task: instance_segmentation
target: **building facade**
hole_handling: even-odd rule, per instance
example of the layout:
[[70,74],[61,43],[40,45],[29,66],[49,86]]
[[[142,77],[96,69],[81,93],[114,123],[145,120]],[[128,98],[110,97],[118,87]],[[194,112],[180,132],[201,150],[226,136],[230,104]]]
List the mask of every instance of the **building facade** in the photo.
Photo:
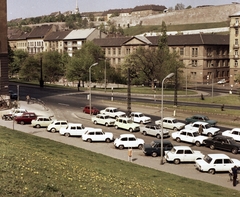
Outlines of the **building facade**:
[[8,92],[8,50],[8,44],[7,39],[8,41],[7,34],[7,1],[5,0],[1,0],[0,13],[0,30],[1,28],[0,35],[0,96],[1,94],[0,100],[5,99],[6,99],[9,93]]

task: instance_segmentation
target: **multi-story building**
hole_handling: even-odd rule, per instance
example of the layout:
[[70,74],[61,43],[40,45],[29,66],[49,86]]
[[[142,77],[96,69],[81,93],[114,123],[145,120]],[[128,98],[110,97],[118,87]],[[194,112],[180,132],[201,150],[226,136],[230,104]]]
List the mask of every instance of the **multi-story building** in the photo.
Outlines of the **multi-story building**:
[[240,58],[239,54],[240,40],[240,12],[238,12],[230,16],[230,34],[229,49],[230,67],[230,83],[232,86],[237,82],[239,82],[237,78],[239,78],[240,74]]
[[5,99],[8,94],[8,53],[7,33],[7,4],[6,0],[2,0],[4,1],[1,1],[0,12],[0,35],[0,100]]
[[[168,36],[168,45],[171,51],[176,51],[179,55],[179,60],[183,62],[186,67],[184,70],[187,79],[196,83],[211,83],[223,78],[228,78],[229,74],[229,56],[228,52],[229,48],[229,35],[201,34],[193,34],[191,35],[178,35]],[[141,36],[133,36],[135,37],[110,38],[98,39],[94,39],[94,43],[102,47],[105,53],[105,57],[110,61],[111,65],[117,68],[123,62],[125,57],[135,51],[137,47],[147,47],[154,48],[158,47],[158,36],[151,36],[147,37]]]

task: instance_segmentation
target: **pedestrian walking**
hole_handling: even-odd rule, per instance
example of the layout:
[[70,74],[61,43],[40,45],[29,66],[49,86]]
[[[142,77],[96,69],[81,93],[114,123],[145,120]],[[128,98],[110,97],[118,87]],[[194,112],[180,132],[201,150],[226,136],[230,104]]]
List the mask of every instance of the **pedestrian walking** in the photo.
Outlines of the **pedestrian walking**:
[[237,185],[237,181],[238,169],[236,165],[232,168],[232,176],[233,182],[233,186],[236,186]]
[[202,135],[203,131],[203,127],[201,123],[199,126],[198,132],[199,130],[199,134]]
[[221,107],[221,111],[224,111],[224,103]]
[[31,103],[30,102],[30,96],[28,95],[26,96],[27,104]]

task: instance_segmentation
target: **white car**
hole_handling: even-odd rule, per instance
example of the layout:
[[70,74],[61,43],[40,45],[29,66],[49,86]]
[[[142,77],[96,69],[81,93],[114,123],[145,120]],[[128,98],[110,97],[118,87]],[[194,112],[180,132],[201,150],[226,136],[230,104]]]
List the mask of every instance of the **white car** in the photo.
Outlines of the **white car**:
[[208,139],[208,137],[200,135],[197,131],[195,131],[187,129],[182,129],[181,131],[177,131],[172,133],[172,138],[178,142],[182,142],[180,141],[196,144],[196,146],[201,146],[199,145],[203,144],[203,140]]
[[202,134],[204,135],[208,135],[206,136],[211,137],[218,134],[220,130],[219,128],[213,127],[208,123],[207,122],[203,122],[197,121],[198,122],[191,123],[185,126],[185,128],[190,130],[197,131],[199,130],[199,126],[202,125],[203,130]]
[[92,143],[90,142],[94,141],[97,141],[108,142],[108,143],[114,140],[113,133],[109,132],[103,132],[102,129],[93,129],[86,131],[82,136],[82,140],[85,141]]
[[229,157],[225,154],[207,154],[209,155],[205,155],[203,159],[196,160],[196,164],[195,165],[198,170],[204,172],[208,172],[212,174],[213,174],[216,172],[228,172],[232,169],[231,168],[235,166],[235,165],[239,167],[240,166],[240,162],[238,159],[234,159]]
[[68,121],[64,120],[56,120],[52,121],[49,125],[48,124],[47,131],[50,132],[54,133],[59,131],[61,127],[67,127],[68,123]]
[[59,131],[60,135],[63,135],[67,137],[74,136],[81,136],[87,131],[92,129],[94,128],[89,127],[85,127],[81,124],[77,123],[70,123],[66,126],[68,127],[61,127]]
[[236,141],[240,142],[240,128],[234,128],[231,130],[227,130],[223,132],[222,131],[222,135],[231,137]]
[[[175,118],[170,117],[167,117],[163,118],[163,127],[166,128],[171,129],[175,131],[183,129],[185,126],[185,124],[180,122]],[[157,125],[161,125],[161,118],[160,120],[156,120],[155,123]]]
[[144,144],[144,140],[139,138],[136,138],[135,135],[131,134],[121,134],[119,138],[117,138],[114,140],[114,144],[115,148],[123,149],[126,148],[137,148],[142,149]]
[[31,125],[34,127],[39,128],[44,127],[48,127],[48,126],[53,120],[52,121],[51,117],[40,116],[38,117],[37,118],[37,119],[31,121]]
[[130,116],[134,122],[142,124],[151,123],[151,118],[147,116],[146,117],[143,113],[139,112],[132,112],[130,115]]
[[109,126],[114,126],[115,120],[115,119],[109,117],[108,115],[104,114],[96,114],[98,115],[94,116],[91,118],[93,123],[96,124],[100,124],[104,125],[108,127]]
[[[140,126],[140,132],[144,135],[150,135],[155,137],[159,139],[160,137],[161,139],[162,133],[161,126],[157,125],[143,125],[145,126]],[[169,137],[170,137],[169,131],[165,129],[163,129],[163,136],[164,138]]]
[[117,118],[114,125],[116,129],[120,128],[126,130],[128,130],[130,132],[136,131],[140,131],[140,125],[136,123],[133,122],[131,118],[124,117],[120,117],[118,118]]
[[126,117],[126,113],[118,110],[117,108],[113,107],[109,107],[105,108],[106,109],[100,111],[101,114],[103,114],[107,115],[112,118],[116,118],[115,119],[119,117]]
[[165,157],[166,161],[171,162],[173,162],[175,164],[180,164],[182,162],[195,162],[195,160],[203,158],[204,156],[201,152],[196,150],[192,150],[189,146],[174,146],[171,151],[169,151],[165,152]]

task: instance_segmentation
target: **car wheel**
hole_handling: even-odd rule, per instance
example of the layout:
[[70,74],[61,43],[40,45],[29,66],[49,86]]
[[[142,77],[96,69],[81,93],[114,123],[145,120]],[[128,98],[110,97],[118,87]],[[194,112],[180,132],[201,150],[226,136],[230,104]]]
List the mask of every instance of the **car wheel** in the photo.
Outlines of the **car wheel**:
[[156,138],[160,139],[161,137],[159,133],[158,135],[157,133]]
[[115,125],[115,128],[118,129],[118,127],[119,126]]
[[143,148],[143,144],[139,144],[138,147],[138,149],[142,149]]
[[91,143],[93,141],[89,138],[88,137],[87,142]]
[[20,124],[23,125],[25,124],[24,121],[20,121]]
[[117,147],[121,150],[125,148],[124,147],[123,145],[119,145],[119,147]]
[[174,126],[173,131],[177,131],[179,130],[175,127]]
[[34,127],[39,128],[41,127],[40,124],[38,124]]
[[208,172],[212,174],[215,174],[215,169],[209,169]]
[[234,148],[233,148],[231,152],[234,154],[237,154],[238,153],[238,149]]
[[180,164],[180,159],[174,159],[173,163],[174,161],[174,164]]
[[157,153],[155,152],[153,152],[152,155],[152,157],[157,157]]
[[143,135],[146,136],[147,134],[147,132],[145,131],[143,131]]
[[133,129],[131,128],[130,127],[129,132],[133,132]]
[[105,126],[108,127],[110,125],[107,123],[105,123]]
[[49,130],[53,133],[57,132],[56,131],[56,129],[55,128],[51,128],[51,130]]
[[181,142],[181,140],[178,136],[176,139],[177,142]]
[[208,133],[207,135],[208,137],[212,137],[213,136],[212,133]]
[[67,137],[70,137],[70,133],[65,133],[66,138]]
[[108,137],[105,141],[108,143],[112,142],[111,141]]
[[214,150],[215,148],[215,146],[214,145],[210,145],[210,149]]
[[196,146],[200,147],[201,145],[202,144],[198,141],[195,142]]
[[97,121],[95,119],[94,124],[97,125]]

